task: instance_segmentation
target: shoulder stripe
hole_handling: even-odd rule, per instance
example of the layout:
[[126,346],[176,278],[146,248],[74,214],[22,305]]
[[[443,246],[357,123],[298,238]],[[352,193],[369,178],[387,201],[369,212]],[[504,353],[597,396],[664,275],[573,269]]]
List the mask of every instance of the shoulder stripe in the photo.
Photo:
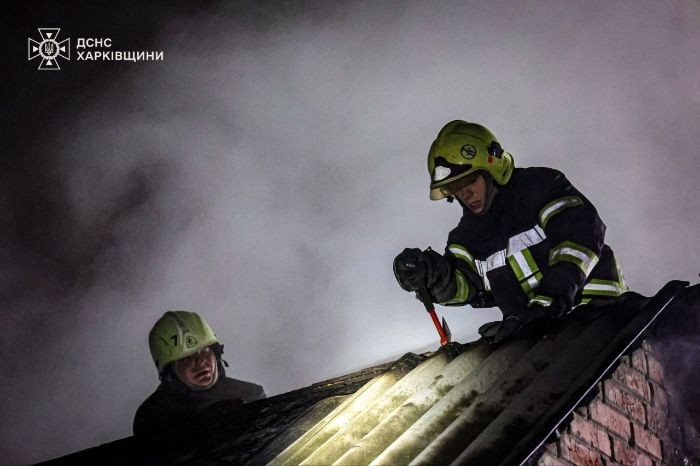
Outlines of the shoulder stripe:
[[549,203],[542,208],[539,213],[539,223],[543,229],[551,218],[558,213],[567,208],[582,205],[583,201],[577,196],[567,196],[555,200]]

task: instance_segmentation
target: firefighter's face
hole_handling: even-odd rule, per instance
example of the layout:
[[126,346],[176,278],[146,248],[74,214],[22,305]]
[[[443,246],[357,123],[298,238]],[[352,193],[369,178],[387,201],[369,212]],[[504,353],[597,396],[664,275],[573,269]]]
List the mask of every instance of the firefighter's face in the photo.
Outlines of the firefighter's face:
[[478,215],[484,212],[486,206],[487,196],[487,186],[484,178],[480,173],[475,173],[455,182],[457,185],[451,188],[453,195],[459,199],[472,213]]
[[174,365],[176,373],[182,382],[190,386],[204,388],[211,386],[218,380],[218,371],[216,357],[213,351],[208,347],[188,357],[175,361]]

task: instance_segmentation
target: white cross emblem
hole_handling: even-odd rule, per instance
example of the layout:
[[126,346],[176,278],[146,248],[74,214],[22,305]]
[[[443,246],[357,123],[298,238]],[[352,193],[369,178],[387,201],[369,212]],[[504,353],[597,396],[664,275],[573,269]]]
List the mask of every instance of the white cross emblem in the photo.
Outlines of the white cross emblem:
[[37,28],[42,40],[39,42],[30,38],[28,40],[28,61],[41,56],[41,61],[38,68],[40,70],[60,70],[57,58],[59,57],[70,61],[70,38],[57,42],[57,37],[61,28]]

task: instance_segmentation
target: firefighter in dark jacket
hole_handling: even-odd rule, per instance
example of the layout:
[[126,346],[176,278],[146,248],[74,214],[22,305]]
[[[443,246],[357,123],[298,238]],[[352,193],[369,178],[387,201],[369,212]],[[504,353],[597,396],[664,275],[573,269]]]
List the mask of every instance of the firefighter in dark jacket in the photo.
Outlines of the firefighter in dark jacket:
[[503,321],[487,324],[479,330],[482,335],[500,340],[516,332],[532,319],[543,317],[558,318],[581,303],[599,304],[616,297],[628,290],[611,249],[604,241],[605,226],[591,202],[573,186],[561,172],[548,168],[515,168],[512,155],[505,151],[491,131],[478,124],[457,120],[444,126],[431,146],[428,157],[428,169],[431,179],[430,200],[457,200],[463,211],[459,225],[449,233],[444,256],[432,250],[406,249],[394,259],[394,273],[401,287],[410,292],[426,287],[434,302],[446,305],[470,305],[474,307],[499,307],[504,316]]
[[149,335],[149,347],[161,381],[156,391],[143,402],[136,412],[133,427],[134,435],[141,439],[162,439],[192,434],[206,428],[207,409],[219,402],[244,403],[265,398],[263,387],[256,384],[226,377],[222,361],[223,347],[208,324],[197,313],[185,311],[168,311],[156,322]]

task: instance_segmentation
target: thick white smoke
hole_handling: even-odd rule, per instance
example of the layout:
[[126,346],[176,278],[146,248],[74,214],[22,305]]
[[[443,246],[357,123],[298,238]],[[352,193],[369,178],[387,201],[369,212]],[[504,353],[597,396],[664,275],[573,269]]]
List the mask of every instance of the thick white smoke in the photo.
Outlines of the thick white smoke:
[[[56,300],[38,296],[13,308],[3,349],[15,357],[11,374],[2,374],[3,391],[20,403],[3,404],[3,440],[10,462],[37,461],[131,434],[132,413],[158,383],[147,347],[147,331],[166,309],[196,309],[210,322],[225,345],[231,376],[263,383],[268,394],[277,394],[436,343],[436,334],[421,305],[396,285],[390,268],[393,257],[405,247],[441,248],[460,215],[459,206],[429,202],[425,158],[433,137],[445,122],[458,118],[482,123],[493,129],[520,166],[548,165],[562,170],[594,203],[608,227],[608,238],[633,289],[651,295],[669,279],[696,277],[700,220],[697,199],[697,122],[700,115],[700,7],[694,1],[536,2],[407,2],[397,3],[355,2],[303,12],[263,13],[263,24],[223,7],[164,24],[154,48],[165,50],[165,62],[133,67],[119,75],[104,92],[67,115],[61,132],[49,136],[54,169],[64,189],[77,249],[83,237],[103,237],[91,266],[98,277]],[[499,312],[456,308],[441,311],[464,339],[474,334],[479,323],[499,317]],[[45,347],[18,350],[33,330],[50,337]]]

